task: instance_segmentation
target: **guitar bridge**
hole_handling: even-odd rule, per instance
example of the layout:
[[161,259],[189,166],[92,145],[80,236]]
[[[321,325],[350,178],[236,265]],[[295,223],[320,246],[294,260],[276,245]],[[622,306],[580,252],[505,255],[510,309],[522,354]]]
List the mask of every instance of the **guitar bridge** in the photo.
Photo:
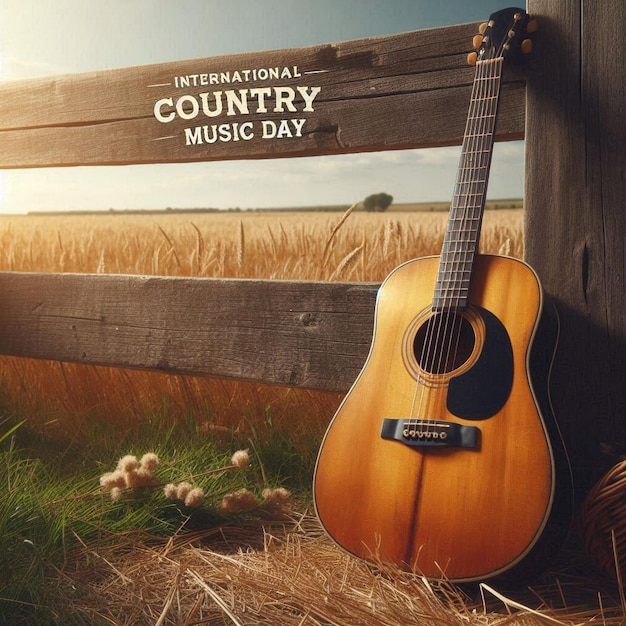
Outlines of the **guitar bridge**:
[[381,434],[382,439],[395,440],[411,447],[452,447],[474,449],[478,447],[480,430],[476,427],[462,425],[457,423],[438,420],[426,420],[385,418],[382,425]]

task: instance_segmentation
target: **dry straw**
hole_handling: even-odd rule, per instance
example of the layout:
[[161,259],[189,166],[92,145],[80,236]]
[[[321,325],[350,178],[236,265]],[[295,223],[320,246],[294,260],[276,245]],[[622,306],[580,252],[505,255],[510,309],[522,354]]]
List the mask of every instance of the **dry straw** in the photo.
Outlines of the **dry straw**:
[[329,252],[331,248],[331,244],[335,236],[339,230],[344,224],[348,218],[354,210],[358,205],[358,203],[354,203],[346,210],[338,221],[334,226],[326,242],[322,255],[322,267],[325,267],[327,265],[328,261]]
[[168,253],[173,255],[173,256],[176,261],[176,265],[181,268],[181,263],[180,259],[176,250],[176,246],[171,238],[161,225],[157,224],[156,226],[157,228],[164,238],[169,246]]
[[330,276],[328,280],[331,281],[336,280],[339,278],[346,278],[348,275],[350,270],[354,265],[357,259],[363,250],[365,245],[363,242],[362,244],[355,248],[344,257]]
[[190,221],[191,228],[192,227],[196,233],[196,247],[195,251],[196,253],[195,258],[196,274],[200,276],[203,272],[204,262],[205,248],[205,244],[204,239],[200,230],[196,224]]
[[101,550],[95,555],[100,566],[83,571],[79,566],[71,575],[79,591],[76,609],[111,624],[218,624],[261,626],[456,626],[460,624],[491,626],[601,625],[616,626],[623,623],[625,613],[621,610],[568,608],[550,609],[549,600],[527,592],[522,598],[504,594],[488,585],[473,599],[445,581],[433,581],[377,563],[367,564],[343,552],[322,534],[314,518],[301,516],[288,525],[271,523],[217,529],[198,535],[177,537],[160,547],[136,546],[132,553],[120,545]]
[[244,264],[245,252],[245,236],[244,225],[242,220],[239,221],[237,244],[237,249],[236,256],[238,269],[239,267],[240,271]]

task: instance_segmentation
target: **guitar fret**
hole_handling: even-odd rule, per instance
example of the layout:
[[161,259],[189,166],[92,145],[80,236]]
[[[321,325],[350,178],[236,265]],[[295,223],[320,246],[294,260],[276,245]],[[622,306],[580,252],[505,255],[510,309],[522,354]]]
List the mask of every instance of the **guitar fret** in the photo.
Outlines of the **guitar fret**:
[[490,155],[491,151],[487,150],[468,149],[462,153],[463,161],[473,160],[474,156],[479,158],[476,160],[484,159],[488,159]]
[[459,168],[459,174],[462,172],[472,172],[473,176],[471,180],[465,180],[457,179],[457,184],[461,185],[465,185],[477,183],[487,183],[487,165],[464,165]]
[[[476,134],[466,134],[465,137],[466,138],[487,137],[491,134],[490,132],[484,133],[477,132]],[[485,117],[483,116],[482,116],[483,118]]]
[[465,229],[456,231],[455,234],[459,235],[466,235],[465,237],[461,237],[453,238],[451,236],[447,237],[444,237],[444,244],[469,243],[473,243],[470,238],[467,237],[467,235],[477,234],[480,229],[475,229]]
[[459,262],[456,258],[450,259],[444,258],[453,255],[464,254],[468,254],[474,251],[475,246],[471,243],[465,243],[465,247],[463,247],[463,242],[460,242],[460,245],[452,248],[448,247],[442,251],[440,256],[442,265],[446,263],[450,264]]
[[445,304],[456,299],[464,299],[468,297],[464,292],[464,290],[458,290],[453,292],[451,291],[435,292],[434,299],[440,303]]
[[486,118],[495,118],[497,113],[493,112],[495,113],[486,114],[482,114],[475,116],[468,116],[468,121],[480,121],[485,119]]
[[435,286],[435,294],[448,293],[459,293],[465,288],[469,287],[470,281],[469,275],[468,277],[456,280],[456,282],[452,283],[445,283],[443,282]]
[[486,67],[478,66],[473,86],[461,153],[447,227],[441,251],[432,305],[435,311],[453,307],[466,308],[469,304],[469,293],[474,259],[477,252],[482,221],[494,139],[497,107],[500,91],[502,63],[498,61]]
[[436,283],[436,289],[443,289],[446,287],[454,288],[452,287],[460,288],[461,286],[469,284],[471,276],[471,270],[468,270],[464,272],[459,272],[459,276],[450,277],[446,280],[442,280]]
[[471,152],[471,151],[463,154],[462,162],[459,167],[459,172],[468,169],[485,170],[485,174],[489,167],[490,153],[486,152]]
[[468,271],[468,274],[464,276],[459,276],[449,280],[442,281],[435,287],[435,291],[452,291],[455,289],[459,290],[469,286],[471,275]]
[[468,268],[463,270],[459,269],[454,270],[455,276],[453,277],[450,275],[452,274],[451,270],[442,270],[442,274],[446,274],[446,276],[442,276],[442,280],[437,284],[445,284],[455,280],[457,281],[468,281],[472,271],[469,266]]
[[440,297],[444,294],[462,294],[462,291],[469,288],[470,282],[470,277],[466,277],[468,278],[458,280],[454,283],[441,283],[435,287],[435,295]]
[[[485,197],[485,192],[482,188],[480,189],[471,188],[466,190],[466,189],[461,188],[461,185],[475,185],[481,183],[481,181],[476,181],[473,183],[457,183],[456,188],[453,195],[454,198],[472,198],[475,200]],[[476,204],[470,206],[474,206],[477,208],[482,208],[482,200]]]
[[459,297],[463,296],[463,291],[469,287],[469,281],[467,281],[463,284],[450,289],[442,288],[435,288],[435,297],[441,299],[448,297]]
[[[473,259],[473,253],[466,258],[464,263],[468,267],[456,267],[463,261],[457,260],[446,260],[440,257],[440,268],[442,273],[452,274],[453,272],[461,274],[468,274],[472,272],[471,263]],[[446,266],[452,266],[452,269],[447,269]]]

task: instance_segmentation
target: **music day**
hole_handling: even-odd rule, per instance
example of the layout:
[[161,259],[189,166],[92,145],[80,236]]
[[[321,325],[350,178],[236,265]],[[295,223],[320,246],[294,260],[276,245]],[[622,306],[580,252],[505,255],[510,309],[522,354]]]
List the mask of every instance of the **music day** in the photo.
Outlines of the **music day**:
[[[276,85],[261,87],[219,90],[162,98],[155,102],[153,109],[154,116],[160,123],[167,124],[177,119],[188,120],[203,118],[236,117],[279,113],[314,112],[313,104],[322,87]],[[204,124],[184,129],[186,145],[214,144],[218,142],[247,141],[259,137],[263,139],[277,139],[301,137],[307,118],[299,118],[267,119],[225,122]],[[182,82],[177,78],[174,84],[178,85]]]

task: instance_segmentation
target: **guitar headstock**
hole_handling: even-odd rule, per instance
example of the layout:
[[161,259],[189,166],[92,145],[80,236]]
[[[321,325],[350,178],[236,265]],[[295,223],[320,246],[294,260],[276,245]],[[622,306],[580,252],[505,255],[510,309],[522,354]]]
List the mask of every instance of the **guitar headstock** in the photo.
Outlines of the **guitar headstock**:
[[478,51],[468,54],[468,63],[473,66],[478,62],[497,58],[514,59],[519,58],[520,54],[529,54],[532,49],[532,42],[530,35],[537,30],[537,22],[530,19],[524,9],[513,7],[494,12],[487,21],[479,26],[479,33],[473,37],[473,47]]

